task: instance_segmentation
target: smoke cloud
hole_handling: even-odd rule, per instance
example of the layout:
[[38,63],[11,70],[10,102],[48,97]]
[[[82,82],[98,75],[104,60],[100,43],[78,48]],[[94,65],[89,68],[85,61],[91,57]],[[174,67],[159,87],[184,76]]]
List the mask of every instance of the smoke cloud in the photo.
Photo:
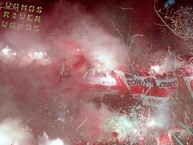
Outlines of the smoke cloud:
[[23,125],[21,120],[14,118],[9,118],[0,123],[0,144],[3,145],[12,145],[10,144],[17,145],[24,145],[28,144],[29,145],[33,145],[33,138],[32,134],[30,130],[27,126]]
[[[63,140],[68,141],[73,144],[83,137],[93,143],[97,138],[101,138],[105,133],[101,126],[106,119],[113,114],[103,105],[98,108],[96,103],[91,103],[93,98],[91,93],[88,95],[83,95],[77,83],[83,76],[89,65],[96,60],[101,60],[108,71],[119,68],[122,63],[126,60],[122,47],[121,40],[117,37],[113,35],[91,14],[85,12],[85,8],[79,4],[75,4],[59,1],[53,4],[49,12],[43,15],[40,27],[42,31],[37,33],[18,31],[13,29],[8,29],[1,34],[2,41],[0,45],[0,69],[1,73],[0,84],[0,118],[2,121],[0,125],[0,144],[3,145],[17,144],[22,145],[32,145],[36,144],[41,145],[66,145]],[[58,77],[60,69],[61,60],[67,57],[73,69],[74,79],[70,79],[58,81]],[[44,130],[49,136],[43,135]],[[52,40],[49,39],[52,35]]]

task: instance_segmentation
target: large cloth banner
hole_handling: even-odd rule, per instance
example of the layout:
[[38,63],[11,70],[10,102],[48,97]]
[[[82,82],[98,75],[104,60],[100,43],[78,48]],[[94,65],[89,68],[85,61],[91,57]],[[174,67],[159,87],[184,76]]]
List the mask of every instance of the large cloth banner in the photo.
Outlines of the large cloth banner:
[[138,99],[142,99],[143,103],[146,105],[154,107],[159,107],[163,102],[168,101],[177,87],[177,78],[162,79],[158,79],[154,77],[149,76],[149,77],[140,76],[136,76],[132,78],[127,78],[127,83],[130,87],[130,93],[134,98]]
[[193,97],[193,76],[187,76],[182,78],[184,79],[184,80],[190,92],[192,97]]

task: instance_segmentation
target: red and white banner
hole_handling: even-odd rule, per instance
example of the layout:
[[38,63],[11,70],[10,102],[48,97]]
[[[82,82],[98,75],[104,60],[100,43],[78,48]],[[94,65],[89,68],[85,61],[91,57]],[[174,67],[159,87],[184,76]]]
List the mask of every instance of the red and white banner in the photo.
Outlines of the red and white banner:
[[136,98],[140,99],[142,98],[144,103],[147,105],[153,106],[154,107],[158,107],[162,102],[166,101],[171,97],[173,93],[176,89],[177,83],[177,78],[163,79],[158,79],[154,77],[149,76],[149,77],[140,76],[136,76],[132,78],[127,78],[127,83],[130,87],[130,94],[134,96]]
[[83,84],[89,88],[105,89],[112,90],[117,90],[121,93],[124,94],[128,92],[129,92],[129,87],[125,78],[124,73],[118,70],[114,70],[116,71],[112,71],[111,73],[107,73],[100,76],[93,76],[85,75],[83,82]]
[[192,97],[193,97],[193,76],[186,76],[188,77],[183,77],[184,80],[190,92]]

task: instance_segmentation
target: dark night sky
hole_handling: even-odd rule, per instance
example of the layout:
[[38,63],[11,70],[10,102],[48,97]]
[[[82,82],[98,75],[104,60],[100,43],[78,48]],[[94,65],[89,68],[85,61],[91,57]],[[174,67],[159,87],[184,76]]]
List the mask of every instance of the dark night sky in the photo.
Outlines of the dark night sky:
[[[136,45],[144,46],[147,42],[152,41],[155,45],[155,50],[159,49],[163,49],[163,47],[167,46],[171,46],[171,48],[175,50],[179,50],[178,46],[181,46],[184,40],[179,39],[166,28],[165,28],[156,24],[163,24],[158,17],[155,12],[153,7],[154,1],[152,0],[139,0],[141,1],[133,0],[67,0],[62,1],[69,4],[69,6],[74,5],[79,5],[82,12],[86,14],[92,15],[98,21],[102,27],[106,28],[106,30],[115,35],[118,35],[113,29],[111,21],[114,21],[116,25],[123,35],[126,40],[128,31],[130,26],[131,28],[130,32],[131,36],[135,34],[143,34],[144,36],[142,40],[139,40]],[[58,30],[63,25],[70,24],[69,20],[64,20],[68,15],[69,10],[65,12],[59,16],[55,18],[56,23],[51,22],[51,23],[47,21],[55,10],[54,6],[58,1],[54,0],[43,0],[39,1],[35,0],[30,0],[28,1],[24,0],[20,1],[16,0],[12,0],[13,4],[15,2],[27,4],[39,5],[43,5],[43,20],[47,20],[42,22],[44,33],[48,33],[57,26]],[[177,10],[180,6],[186,5],[190,5],[192,4],[191,0],[177,0],[174,6]],[[157,7],[161,8],[166,1],[167,0],[159,0]],[[60,18],[64,19],[62,23],[59,20]],[[133,8],[131,9],[123,9],[125,8]],[[187,47],[186,45],[181,47]]]

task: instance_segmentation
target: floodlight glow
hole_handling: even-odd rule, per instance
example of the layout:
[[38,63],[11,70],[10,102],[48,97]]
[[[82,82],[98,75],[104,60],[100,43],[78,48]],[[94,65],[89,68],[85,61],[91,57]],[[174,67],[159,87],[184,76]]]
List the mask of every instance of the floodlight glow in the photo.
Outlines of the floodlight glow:
[[152,67],[150,68],[156,72],[160,71],[160,66],[158,65],[154,66],[150,66]]
[[8,47],[7,45],[6,47],[1,50],[2,55],[5,57],[10,58],[8,57],[16,56],[17,53],[16,52],[12,52],[14,51]]

